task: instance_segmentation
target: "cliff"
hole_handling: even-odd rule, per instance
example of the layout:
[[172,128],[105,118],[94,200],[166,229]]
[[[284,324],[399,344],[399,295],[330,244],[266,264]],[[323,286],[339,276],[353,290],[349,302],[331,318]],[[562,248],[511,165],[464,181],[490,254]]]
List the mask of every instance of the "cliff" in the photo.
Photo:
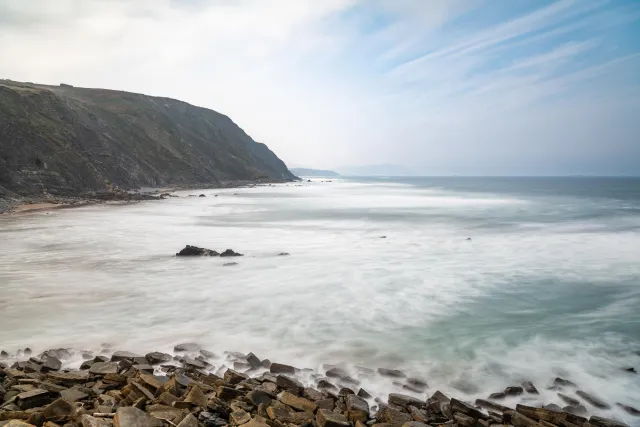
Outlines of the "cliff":
[[49,86],[0,80],[0,196],[79,195],[90,192],[174,185],[217,185],[224,181],[247,180],[289,180],[295,178],[283,162],[265,145],[254,141],[227,116],[177,100],[111,90],[77,88],[67,85]]

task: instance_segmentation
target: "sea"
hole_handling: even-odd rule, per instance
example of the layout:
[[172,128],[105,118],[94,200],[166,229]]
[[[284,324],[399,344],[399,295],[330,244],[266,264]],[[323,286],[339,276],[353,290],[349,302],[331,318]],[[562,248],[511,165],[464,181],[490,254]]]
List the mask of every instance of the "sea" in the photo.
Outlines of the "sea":
[[[225,368],[224,351],[254,352],[258,357],[320,371],[325,363],[345,367],[374,397],[403,391],[401,383],[385,377],[359,377],[355,366],[398,369],[429,384],[424,397],[437,390],[470,401],[530,380],[541,394],[509,398],[501,403],[565,404],[551,387],[556,376],[567,379],[610,404],[612,409],[600,410],[581,400],[588,411],[640,426],[640,419],[622,410],[616,403],[640,407],[640,375],[625,369],[640,369],[640,178],[468,178],[309,178],[300,182],[244,188],[179,191],[166,200],[43,211],[0,217],[0,348],[12,353],[27,346],[37,351],[60,347],[100,351],[105,348],[139,352],[168,351],[181,342],[195,342],[221,356],[216,369]],[[175,257],[186,244],[222,251],[230,248],[245,255],[239,258]]]

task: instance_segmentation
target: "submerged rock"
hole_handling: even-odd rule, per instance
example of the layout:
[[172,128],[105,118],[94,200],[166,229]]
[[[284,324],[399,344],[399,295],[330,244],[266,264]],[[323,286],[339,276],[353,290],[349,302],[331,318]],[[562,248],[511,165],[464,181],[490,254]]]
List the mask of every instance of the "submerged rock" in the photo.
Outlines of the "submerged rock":
[[537,389],[533,384],[532,382],[528,381],[524,382],[521,385],[526,392],[530,394],[539,394],[539,393]]
[[378,373],[383,376],[391,377],[396,378],[403,378],[407,376],[402,371],[391,369],[382,368],[378,368]]
[[214,250],[207,249],[189,245],[186,245],[180,252],[176,253],[176,256],[216,256],[221,255]]
[[601,409],[608,409],[612,407],[601,399],[585,392],[581,390],[577,390],[576,394],[581,397],[589,403],[594,406]]
[[231,249],[227,249],[219,255],[221,256],[219,257],[237,257],[242,256],[244,255],[236,252],[235,252]]

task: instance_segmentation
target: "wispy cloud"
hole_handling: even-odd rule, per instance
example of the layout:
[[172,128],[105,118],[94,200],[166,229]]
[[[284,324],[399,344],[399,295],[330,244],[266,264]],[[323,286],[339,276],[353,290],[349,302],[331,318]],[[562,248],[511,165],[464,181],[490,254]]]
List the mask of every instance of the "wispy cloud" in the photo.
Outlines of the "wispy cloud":
[[[567,0],[478,2],[473,0],[237,0],[0,0],[0,78],[105,87],[175,97],[228,114],[255,138],[266,142],[291,163],[322,167],[363,163],[399,163],[430,173],[532,172],[547,173],[629,173],[637,167],[640,174],[640,125],[632,113],[638,109],[640,49],[636,41],[640,35],[640,4],[631,0]],[[577,163],[558,157],[572,155],[559,146],[581,151],[580,158],[608,157],[601,171],[593,168],[597,161]],[[616,127],[614,139],[606,137],[612,125]]]

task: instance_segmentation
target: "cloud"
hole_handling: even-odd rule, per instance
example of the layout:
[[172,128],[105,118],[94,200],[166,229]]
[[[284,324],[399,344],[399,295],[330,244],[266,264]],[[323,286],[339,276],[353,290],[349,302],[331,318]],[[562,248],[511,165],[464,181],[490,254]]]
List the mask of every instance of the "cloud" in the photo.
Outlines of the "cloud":
[[[632,113],[639,109],[639,46],[629,41],[639,34],[640,5],[633,2],[562,0],[535,2],[479,2],[468,0],[323,0],[0,0],[0,77],[55,84],[65,82],[81,86],[113,88],[177,98],[227,114],[256,139],[267,143],[288,163],[330,168],[347,164],[398,163],[427,173],[470,174],[495,171],[556,173],[640,173],[640,126]],[[597,160],[606,157],[600,168]]]

